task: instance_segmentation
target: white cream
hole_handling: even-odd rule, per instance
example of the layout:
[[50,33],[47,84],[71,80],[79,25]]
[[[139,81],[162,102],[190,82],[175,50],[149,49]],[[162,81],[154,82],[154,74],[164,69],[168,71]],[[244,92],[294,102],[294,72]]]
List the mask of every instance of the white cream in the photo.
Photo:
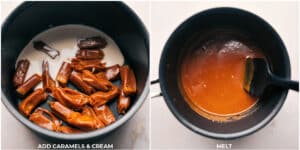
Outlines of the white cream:
[[[28,59],[30,62],[30,66],[25,79],[26,80],[35,73],[42,74],[42,64],[43,60],[47,60],[49,63],[49,68],[51,76],[54,80],[56,76],[63,61],[70,61],[70,58],[73,58],[79,48],[77,46],[77,40],[83,38],[95,36],[100,36],[104,37],[107,41],[107,46],[103,49],[104,55],[103,62],[106,62],[106,65],[109,66],[116,64],[123,65],[124,63],[124,57],[121,52],[120,48],[117,45],[113,40],[113,39],[103,32],[97,29],[88,26],[82,25],[65,25],[61,26],[55,27],[38,34],[26,45],[18,57],[17,62],[22,59]],[[60,51],[60,55],[54,59],[52,59],[46,54],[33,48],[33,42],[38,40],[43,41],[53,48]],[[42,84],[39,84],[36,88],[42,87]]]

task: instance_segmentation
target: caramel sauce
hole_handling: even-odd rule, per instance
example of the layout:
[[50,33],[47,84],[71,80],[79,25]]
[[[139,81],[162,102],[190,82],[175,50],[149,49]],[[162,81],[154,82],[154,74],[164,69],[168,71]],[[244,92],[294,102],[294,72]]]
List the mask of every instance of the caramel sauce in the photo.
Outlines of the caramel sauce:
[[201,115],[212,120],[224,121],[228,120],[221,116],[231,116],[231,120],[234,115],[240,115],[255,105],[259,98],[251,97],[243,88],[244,70],[246,57],[264,57],[259,51],[249,47],[241,41],[237,40],[221,39],[223,40],[211,40],[205,43],[201,47],[189,52],[183,59],[181,67],[180,78],[181,87],[187,102],[191,107],[195,111]]

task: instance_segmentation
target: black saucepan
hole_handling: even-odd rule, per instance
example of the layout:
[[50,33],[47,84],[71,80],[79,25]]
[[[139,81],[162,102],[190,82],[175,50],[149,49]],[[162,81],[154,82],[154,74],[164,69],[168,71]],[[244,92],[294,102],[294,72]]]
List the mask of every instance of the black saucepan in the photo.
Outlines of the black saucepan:
[[[147,31],[144,25],[134,12],[127,6],[120,2],[24,2],[11,13],[2,26],[2,31],[1,64],[2,62],[1,75],[2,101],[9,111],[23,124],[43,137],[50,139],[58,139],[61,141],[73,141],[94,139],[97,137],[101,137],[121,126],[134,115],[141,106],[149,93],[148,77],[149,73],[149,39]],[[36,125],[20,114],[18,110],[18,99],[15,94],[15,89],[12,84],[12,78],[14,74],[14,68],[18,55],[28,42],[36,35],[50,28],[68,24],[78,24],[90,26],[101,30],[111,37],[117,44],[120,48],[124,56],[126,61],[133,69],[136,75],[138,92],[129,110],[125,115],[116,117],[117,121],[111,125],[99,130],[78,134],[65,134],[53,132],[42,128]],[[117,115],[116,110],[113,109],[115,115]],[[115,107],[115,104],[111,104],[111,107]]]
[[[268,124],[275,116],[278,113],[284,102],[288,91],[283,89],[273,87],[266,90],[260,99],[255,111],[243,118],[234,121],[219,123],[221,122],[214,122],[199,115],[191,109],[184,99],[184,97],[180,89],[180,85],[178,81],[178,77],[180,73],[180,66],[183,56],[194,42],[206,35],[213,34],[219,35],[223,32],[230,32],[239,34],[246,38],[262,50],[274,74],[287,79],[290,79],[290,64],[287,51],[281,39],[274,29],[265,21],[256,15],[246,11],[234,8],[214,8],[196,14],[186,20],[180,25],[176,29],[171,35],[165,45],[160,59],[159,72],[159,80],[162,93],[163,96],[167,105],[175,117],[185,126],[195,132],[202,135],[214,138],[223,139],[231,139],[241,137],[253,133]],[[217,31],[223,31],[218,33]]]

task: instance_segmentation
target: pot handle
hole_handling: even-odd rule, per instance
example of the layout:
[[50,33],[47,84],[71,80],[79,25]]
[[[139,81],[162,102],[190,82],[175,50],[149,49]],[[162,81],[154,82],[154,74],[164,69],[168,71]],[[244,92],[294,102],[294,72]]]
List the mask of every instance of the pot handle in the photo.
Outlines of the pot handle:
[[[162,92],[161,92],[151,95],[151,99],[154,98],[161,97],[162,96]],[[153,80],[149,83],[152,85],[158,84],[159,83],[159,79],[155,79],[157,80]]]

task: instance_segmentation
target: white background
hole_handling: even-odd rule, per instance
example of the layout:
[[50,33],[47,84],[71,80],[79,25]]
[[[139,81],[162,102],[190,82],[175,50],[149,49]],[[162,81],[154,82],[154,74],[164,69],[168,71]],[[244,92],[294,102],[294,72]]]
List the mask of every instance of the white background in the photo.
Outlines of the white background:
[[[184,149],[188,148],[201,149],[216,149],[216,144],[227,143],[231,143],[233,149],[297,149],[298,145],[298,92],[290,91],[283,107],[274,120],[263,129],[252,135],[240,139],[227,141],[215,140],[198,135],[186,128],[180,123],[176,119],[171,113],[162,98],[151,99],[151,133],[152,137],[151,144],[152,148],[168,148],[172,149],[177,148]],[[155,2],[151,3],[151,40],[151,80],[158,79],[158,66],[161,52],[166,41],[172,32],[185,20],[192,15],[198,12],[209,8],[221,6],[227,6],[241,8],[257,14],[271,24],[279,34],[284,42],[290,56],[292,71],[292,79],[298,80],[298,53],[299,49],[298,44],[298,4],[295,2],[225,2],[210,1],[188,2]],[[155,86],[151,88],[152,94],[159,92],[159,88]]]
[[[114,148],[122,148],[131,149],[133,148],[144,149],[149,147],[149,100],[146,100],[140,110],[135,114],[133,118],[115,132],[109,135],[103,139],[95,142],[96,143],[101,143],[114,144]],[[1,116],[1,135],[2,149],[36,149],[39,144],[45,144],[50,142],[45,141],[28,129],[11,115],[2,103],[1,111],[2,115]],[[139,16],[147,28],[149,22],[149,7],[148,2],[126,2]],[[18,6],[22,2],[10,2],[1,2],[1,22],[12,12],[14,8]]]

